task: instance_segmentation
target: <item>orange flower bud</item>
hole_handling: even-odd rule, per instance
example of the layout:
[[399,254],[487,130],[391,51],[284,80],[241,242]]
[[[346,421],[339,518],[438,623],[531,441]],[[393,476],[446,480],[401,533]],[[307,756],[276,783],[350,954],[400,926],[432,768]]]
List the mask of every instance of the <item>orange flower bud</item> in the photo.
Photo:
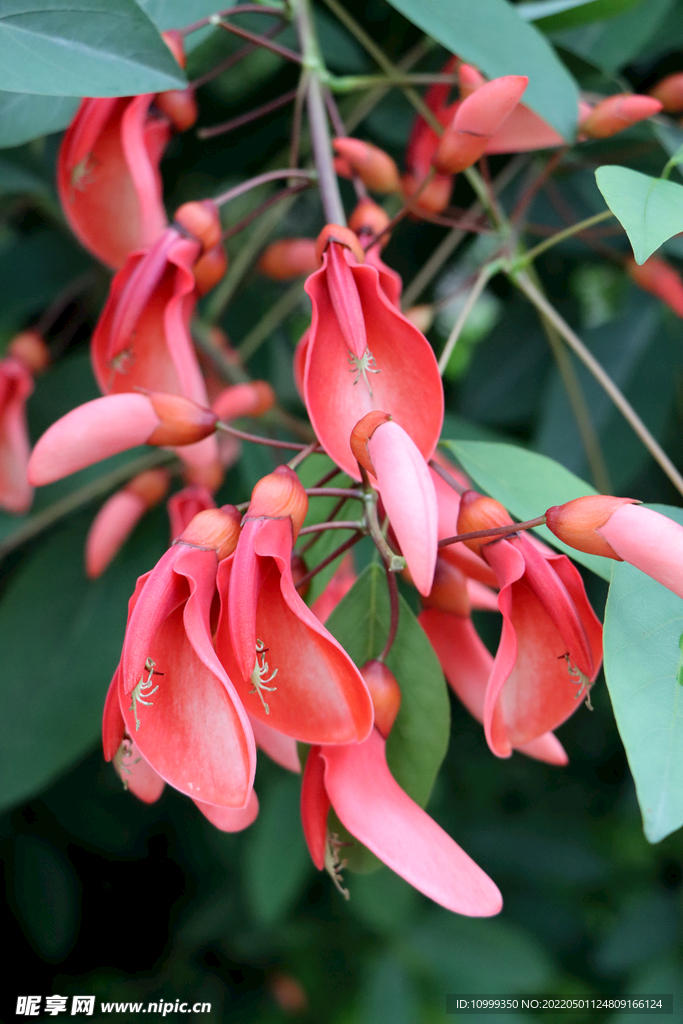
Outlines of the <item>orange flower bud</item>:
[[212,289],[225,274],[228,264],[228,258],[222,244],[219,243],[203,253],[198,260],[193,269],[196,288],[199,295],[203,295]]
[[683,318],[683,281],[675,268],[659,257],[652,256],[639,266],[632,257],[625,262],[625,267],[630,277],[640,288],[655,295],[672,309],[678,316]]
[[195,95],[195,90],[191,87],[183,89],[169,90],[156,95],[155,107],[167,116],[177,131],[182,132],[186,131],[196,123],[198,116],[198,108]]
[[219,561],[231,554],[236,548],[240,533],[241,514],[233,505],[225,505],[220,508],[204,510],[195,515],[181,536],[178,541],[202,548],[215,549]]
[[607,541],[596,532],[610,517],[615,510],[625,504],[640,504],[633,499],[599,495],[593,495],[579,498],[559,506],[554,506],[546,511],[546,523],[551,532],[568,545],[578,550],[622,561]]
[[600,101],[580,124],[580,132],[588,138],[599,139],[610,137],[640,121],[655,115],[663,108],[660,101],[651,97],[631,94],[617,94]]
[[318,269],[319,263],[316,253],[316,243],[314,239],[304,238],[289,238],[279,240],[268,246],[259,259],[257,266],[261,273],[273,280],[280,281],[293,279],[302,275],[309,275]]
[[34,375],[44,371],[50,363],[50,354],[49,349],[43,338],[37,331],[29,329],[21,332],[14,336],[8,347],[8,355],[17,359]]
[[179,225],[201,242],[205,251],[219,244],[221,240],[221,227],[219,211],[213,200],[207,199],[200,201],[193,201],[181,205],[175,213],[175,223]]
[[376,727],[383,737],[388,737],[399,711],[401,700],[401,690],[396,678],[386,665],[376,659],[372,659],[363,666],[360,671],[367,686],[373,703]]
[[400,191],[400,181],[398,171],[394,160],[386,153],[375,145],[353,138],[343,137],[333,139],[332,144],[335,151],[341,158],[345,160],[366,186],[376,192],[387,193]]
[[125,490],[137,496],[143,501],[146,508],[150,509],[160,502],[165,496],[170,486],[171,476],[167,469],[159,468],[146,471],[135,476],[127,485]]
[[[349,219],[349,226],[358,236],[365,235],[380,235],[391,221],[386,211],[371,199],[361,199]],[[387,232],[382,238],[380,245],[383,247],[389,240],[390,236]]]
[[655,85],[649,92],[650,95],[661,102],[665,113],[674,114],[683,112],[683,72],[679,72],[667,76]]
[[351,250],[359,263],[365,262],[365,253],[356,234],[348,228],[332,224],[327,224],[322,230],[319,235],[316,242],[316,254],[319,265],[322,264],[322,257],[328,245],[333,241]]
[[422,181],[407,173],[402,176],[402,187],[404,196],[407,201],[419,190],[419,195],[415,205],[417,209],[423,209],[430,214],[439,214],[448,206],[454,182],[450,176],[437,175],[422,189]]
[[376,474],[367,447],[368,442],[378,427],[382,424],[393,419],[390,415],[376,409],[363,417],[354,427],[350,439],[350,446],[354,456],[360,465],[375,476]]
[[291,517],[293,525],[294,539],[297,537],[308,511],[308,497],[305,490],[294,471],[286,465],[282,465],[259,481],[253,489],[247,517],[283,518],[287,516]]
[[[470,489],[461,496],[457,525],[457,533],[462,534],[509,525],[514,522],[503,506],[494,499],[480,494]],[[487,538],[463,542],[472,550],[479,554],[481,550],[481,546],[489,542]]]
[[216,398],[213,403],[212,408],[221,420],[227,421],[244,416],[257,417],[270,410],[276,402],[276,396],[270,384],[264,381],[255,381],[231,386],[223,390]]
[[483,155],[489,140],[502,125],[518,104],[528,82],[527,77],[511,75],[497,78],[482,85],[458,105],[452,123],[446,127],[432,161],[434,167],[440,174],[456,174],[471,166]]
[[432,589],[427,597],[422,598],[423,607],[431,607],[463,618],[470,615],[470,604],[467,587],[467,582],[464,573],[449,561],[440,555],[437,559]]
[[184,39],[182,34],[177,30],[170,29],[161,33],[162,38],[170,50],[180,67],[184,69],[186,65],[186,58],[184,50]]
[[212,494],[216,492],[222,484],[225,476],[225,470],[220,460],[216,460],[206,464],[194,465],[186,464],[184,468],[183,477],[187,485],[203,487]]
[[283,1012],[289,1015],[298,1015],[306,1012],[310,1006],[305,990],[299,981],[289,974],[277,973],[270,977],[268,984],[272,997]]
[[215,432],[218,417],[213,412],[182,396],[148,391],[147,396],[160,422],[147,440],[147,444],[159,446],[180,446],[194,443]]

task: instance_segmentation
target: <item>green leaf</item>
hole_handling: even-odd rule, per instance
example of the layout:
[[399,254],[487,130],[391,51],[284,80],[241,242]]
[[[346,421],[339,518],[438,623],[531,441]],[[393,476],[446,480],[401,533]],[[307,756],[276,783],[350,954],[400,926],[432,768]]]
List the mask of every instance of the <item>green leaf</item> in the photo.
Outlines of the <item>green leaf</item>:
[[300,797],[300,777],[289,774],[276,776],[268,787],[262,800],[257,820],[250,830],[244,864],[246,898],[257,921],[261,924],[269,926],[285,917],[290,910],[312,868],[302,830],[298,825]]
[[78,99],[74,97],[54,96],[46,96],[13,92],[0,92],[0,148],[7,148],[20,145],[35,138],[62,130],[70,123],[79,105]]
[[162,553],[167,542],[167,528],[161,513],[149,515],[105,574],[95,582],[86,579],[83,566],[83,548],[90,517],[79,516],[36,548],[10,580],[0,604],[0,632],[4,636],[1,684],[4,708],[0,721],[0,806],[8,807],[35,794],[97,742],[105,694],[120,655],[128,601],[138,575],[148,570]]
[[516,5],[516,12],[526,20],[535,21],[544,32],[572,28],[617,16],[644,1],[642,0],[532,0]]
[[[448,745],[450,719],[448,697],[443,674],[435,654],[426,636],[406,602],[400,597],[399,629],[386,663],[401,686],[401,707],[387,742],[387,760],[392,773],[401,787],[422,807],[426,806]],[[372,563],[362,573],[351,590],[335,609],[325,624],[359,667],[380,654],[386,641],[390,618],[387,586],[383,569]],[[341,854],[354,870],[368,870],[368,857],[360,858],[360,865],[351,854],[356,852],[343,849]]]
[[675,0],[642,0],[638,5],[616,17],[560,33],[555,36],[555,42],[611,75],[638,56],[663,26]]
[[683,186],[667,180],[652,177],[631,169],[614,165],[605,165],[596,170],[596,181],[608,205],[623,226],[632,245],[636,263],[641,264],[669,238],[683,230]]
[[138,0],[136,1],[161,32],[169,29],[179,29],[206,17],[222,9],[216,0]]
[[567,139],[573,138],[577,120],[578,91],[575,82],[541,33],[523,20],[505,0],[413,0],[390,0],[391,4],[421,29],[464,60],[474,63],[489,79],[505,75],[528,75],[530,80],[522,101]]
[[[592,487],[559,464],[547,457],[516,446],[484,442],[444,441],[443,445],[452,452],[475,483],[522,521],[542,515],[550,507],[596,492]],[[559,549],[608,581],[611,575],[611,567],[608,560],[574,550],[560,541],[545,527],[539,527],[536,532],[543,540]]]
[[[654,844],[683,825],[683,687],[678,680],[681,664],[680,640],[683,633],[683,599],[626,562],[614,564],[604,623],[604,670],[617,724],[633,775],[647,839]],[[665,505],[647,506],[683,525],[683,510]]]
[[6,91],[58,96],[124,96],[181,88],[187,84],[184,76],[151,20],[133,0],[4,0],[0,12],[0,88]]

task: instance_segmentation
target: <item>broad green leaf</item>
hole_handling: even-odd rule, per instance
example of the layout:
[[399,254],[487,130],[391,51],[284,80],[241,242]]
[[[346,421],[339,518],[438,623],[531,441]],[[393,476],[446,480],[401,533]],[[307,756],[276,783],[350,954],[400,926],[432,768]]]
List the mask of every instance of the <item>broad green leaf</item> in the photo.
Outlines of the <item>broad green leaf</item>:
[[646,46],[665,24],[675,0],[642,0],[636,6],[615,17],[559,33],[554,38],[555,42],[611,75],[644,51]]
[[302,830],[298,823],[300,798],[300,778],[288,773],[274,777],[262,798],[258,818],[249,831],[246,857],[244,861],[245,894],[254,916],[262,925],[269,926],[282,919],[290,910],[312,868]]
[[415,24],[453,53],[474,64],[490,78],[508,75],[527,75],[530,80],[522,101],[567,139],[573,138],[577,120],[578,91],[573,79],[540,32],[521,18],[506,0],[390,0],[391,4]]
[[121,650],[129,598],[138,576],[152,567],[167,543],[167,526],[161,513],[149,515],[104,575],[94,582],[86,579],[83,566],[83,548],[90,517],[79,516],[36,548],[10,579],[0,603],[0,633],[3,637],[3,663],[0,685],[5,710],[0,720],[0,806],[7,807],[35,794],[95,744],[100,731],[103,702]]
[[181,88],[186,84],[184,75],[150,19],[133,0],[3,0],[0,10],[0,88],[6,91],[58,96],[124,96]]
[[[516,446],[484,442],[444,441],[443,445],[453,453],[467,473],[478,486],[501,503],[522,522],[543,514],[550,507],[596,492],[591,486],[548,457]],[[556,547],[603,578],[610,580],[611,568],[608,560],[574,550],[560,541],[544,526],[536,531],[543,540]]]
[[179,29],[206,17],[224,8],[214,0],[137,0],[137,3],[154,23],[160,31],[171,29]]
[[654,178],[629,168],[613,165],[604,165],[596,170],[596,181],[609,207],[625,229],[632,246],[636,263],[641,264],[668,239],[683,230],[683,185],[659,178]]
[[526,20],[534,21],[544,31],[553,31],[573,28],[601,20],[605,20],[623,14],[644,0],[531,0],[516,5],[517,13]]
[[67,127],[76,111],[80,101],[75,97],[55,96],[47,96],[14,92],[0,92],[0,148],[14,147],[41,136],[59,131]]
[[[683,687],[679,681],[681,662],[680,638],[683,633],[683,600],[633,566],[625,563],[614,563],[605,616],[604,633],[604,670],[617,724],[634,778],[647,840],[656,843],[683,825]],[[683,525],[683,509],[653,504],[653,509]]]
[[[448,745],[450,720],[448,696],[442,671],[429,641],[406,602],[400,597],[400,615],[397,636],[386,662],[400,684],[402,697],[400,710],[387,742],[387,760],[393,775],[404,790],[422,807],[426,805]],[[382,651],[386,641],[390,618],[387,587],[383,569],[372,563],[360,576],[351,590],[328,618],[326,625],[359,667]],[[343,849],[342,856],[349,859],[351,869],[367,870],[370,865],[367,856],[359,858],[360,864]]]

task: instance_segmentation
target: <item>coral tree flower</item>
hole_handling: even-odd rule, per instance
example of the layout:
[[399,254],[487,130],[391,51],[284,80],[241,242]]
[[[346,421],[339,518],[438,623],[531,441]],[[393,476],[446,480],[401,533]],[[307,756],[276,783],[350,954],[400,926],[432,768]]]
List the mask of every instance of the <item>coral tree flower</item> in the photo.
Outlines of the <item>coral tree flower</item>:
[[28,468],[30,448],[25,408],[27,400],[33,391],[33,380],[28,368],[17,358],[11,356],[0,361],[0,508],[20,515],[28,510],[32,502],[33,490],[28,480]]
[[[240,514],[231,506],[200,512],[150,573],[140,578],[131,601],[120,667],[112,683],[111,704],[118,703],[126,734],[134,740],[143,757],[164,780],[196,801],[229,808],[246,808],[250,799],[255,767],[255,748],[249,720],[233,685],[213,647],[211,613],[219,564],[233,552],[238,537]],[[115,714],[111,725],[105,717],[105,756],[112,757],[121,742]]]
[[438,512],[435,489],[428,465],[408,434],[385,413],[377,411],[367,415],[355,426],[351,436],[351,447],[358,462],[375,477],[382,501],[414,583],[420,594],[427,595],[431,590],[437,553]]
[[[477,721],[483,722],[486,691],[493,667],[493,658],[477,633],[470,616],[471,604],[466,576],[443,556],[438,558],[432,591],[422,602],[424,607],[418,618],[434,649],[449,684],[467,709]],[[551,731],[514,748],[531,757],[556,765],[565,765],[568,760],[561,744]]]
[[441,138],[433,159],[436,170],[442,174],[456,174],[475,163],[485,153],[487,144],[515,109],[528,83],[527,76],[504,76],[490,81],[473,92],[459,104],[452,121],[446,128]]
[[643,506],[631,499],[597,495],[576,499],[564,505],[551,508],[546,513],[547,527],[561,540],[579,550],[629,562],[679,596],[683,598],[683,527],[669,518]]
[[145,513],[163,499],[170,486],[170,475],[166,469],[160,468],[146,471],[133,478],[126,486],[115,493],[102,505],[91,526],[86,539],[85,556],[86,574],[91,578],[97,578],[105,571]]
[[[483,716],[486,739],[492,751],[503,758],[509,756],[513,748],[523,746],[557,727],[576,710],[597,674],[601,663],[601,627],[588,602],[580,575],[566,556],[547,553],[521,532],[492,542],[469,541],[469,545],[477,549],[495,573],[500,590],[498,601],[503,617],[503,631],[486,689]],[[512,520],[498,502],[469,490],[462,496],[457,532],[464,533],[511,524]]]
[[395,678],[383,664],[373,661],[364,666],[363,675],[373,696],[376,723],[365,742],[340,746],[314,746],[309,750],[302,783],[301,808],[304,832],[313,861],[320,870],[326,866],[341,889],[339,872],[344,862],[339,862],[335,837],[328,834],[327,819],[331,805],[346,829],[407,882],[447,909],[471,916],[488,916],[500,912],[502,899],[498,888],[474,861],[399,787],[386,762],[385,742],[398,711],[401,694]]
[[52,482],[108,457],[138,445],[175,446],[192,445],[215,432],[217,419],[214,413],[185,398],[176,395],[131,392],[104,396],[77,407],[49,427],[36,444],[29,460],[28,477],[31,484],[41,486]]
[[346,743],[365,739],[372,725],[372,705],[362,677],[348,655],[305,604],[295,589],[291,568],[291,550],[307,511],[307,496],[294,471],[282,465],[259,482],[254,489],[234,558],[221,564],[217,580],[222,602],[215,647],[250,714],[275,730],[308,743]]
[[375,268],[361,262],[363,255],[355,235],[347,229],[328,226],[321,237],[322,242],[329,241],[323,253],[321,269],[309,278],[306,285],[313,309],[310,333],[306,346],[303,386],[306,405],[317,437],[331,458],[354,479],[359,479],[357,464],[350,447],[349,438],[356,423],[366,414],[378,409],[390,414],[412,439],[425,459],[430,458],[439,439],[443,416],[443,389],[434,353],[426,339],[390,302],[381,286],[379,273]]

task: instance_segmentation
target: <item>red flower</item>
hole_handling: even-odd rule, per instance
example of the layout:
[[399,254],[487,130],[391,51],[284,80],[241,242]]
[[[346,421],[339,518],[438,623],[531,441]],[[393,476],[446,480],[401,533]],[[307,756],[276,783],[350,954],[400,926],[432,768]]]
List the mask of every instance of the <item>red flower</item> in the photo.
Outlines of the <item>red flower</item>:
[[283,465],[259,482],[254,489],[234,558],[221,564],[217,580],[222,602],[215,647],[250,714],[275,730],[305,742],[345,743],[365,739],[372,724],[372,707],[364,682],[348,655],[305,604],[295,588],[291,570],[291,550],[307,510],[307,497],[294,471]]
[[25,410],[26,402],[33,390],[33,380],[30,372],[20,360],[12,357],[0,361],[0,507],[20,515],[28,510],[32,502],[33,490],[28,480],[28,467],[30,448]]

